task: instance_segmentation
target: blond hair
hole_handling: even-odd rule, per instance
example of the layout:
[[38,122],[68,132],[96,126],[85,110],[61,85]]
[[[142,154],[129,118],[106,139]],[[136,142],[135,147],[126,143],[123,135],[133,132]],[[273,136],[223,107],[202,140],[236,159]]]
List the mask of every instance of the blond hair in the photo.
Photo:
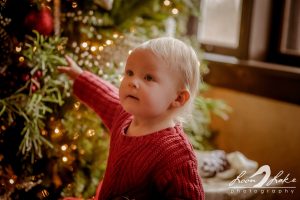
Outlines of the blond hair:
[[147,41],[135,48],[138,49],[148,49],[152,51],[155,55],[163,59],[165,62],[171,69],[176,70],[182,75],[182,80],[186,89],[190,92],[190,98],[186,104],[180,115],[181,122],[187,115],[185,114],[190,114],[193,106],[194,99],[198,93],[198,88],[200,80],[200,74],[199,69],[200,63],[196,53],[192,47],[177,39],[170,37],[159,37],[161,38],[152,39]]

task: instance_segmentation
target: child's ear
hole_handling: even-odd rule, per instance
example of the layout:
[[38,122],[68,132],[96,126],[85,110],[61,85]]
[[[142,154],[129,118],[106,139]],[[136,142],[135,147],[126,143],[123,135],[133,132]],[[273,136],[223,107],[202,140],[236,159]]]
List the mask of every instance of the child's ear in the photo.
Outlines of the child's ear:
[[183,90],[182,90],[178,93],[177,97],[172,103],[172,107],[180,107],[184,105],[189,99],[190,97],[190,93],[185,89]]

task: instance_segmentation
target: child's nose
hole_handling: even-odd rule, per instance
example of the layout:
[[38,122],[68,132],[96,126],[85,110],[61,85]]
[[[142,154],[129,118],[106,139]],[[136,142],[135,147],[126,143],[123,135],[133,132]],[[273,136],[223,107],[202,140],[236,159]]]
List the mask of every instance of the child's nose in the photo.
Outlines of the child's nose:
[[139,88],[139,84],[137,79],[136,78],[132,78],[129,82],[129,86],[135,88]]

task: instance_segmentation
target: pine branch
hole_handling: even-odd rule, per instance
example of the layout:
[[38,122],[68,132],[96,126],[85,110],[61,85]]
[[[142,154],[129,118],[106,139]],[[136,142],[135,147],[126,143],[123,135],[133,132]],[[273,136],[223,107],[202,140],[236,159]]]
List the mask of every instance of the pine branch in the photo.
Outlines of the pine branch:
[[[31,159],[32,163],[36,158],[42,158],[42,150],[43,146],[53,147],[52,145],[45,137],[41,135],[40,131],[44,129],[48,114],[53,112],[53,109],[55,105],[61,106],[64,102],[66,92],[70,89],[69,82],[66,78],[62,79],[56,70],[56,66],[66,64],[63,58],[60,48],[64,47],[66,43],[66,39],[64,38],[53,37],[47,38],[34,31],[36,37],[27,36],[27,42],[25,44],[26,49],[21,53],[26,57],[27,65],[31,69],[29,74],[33,75],[39,70],[45,78],[41,80],[39,80],[32,78],[26,82],[24,86],[20,87],[16,92],[0,101],[1,109],[0,116],[7,116],[7,120],[8,124],[12,123],[18,117],[24,118],[24,127],[20,134],[23,138],[19,147],[20,153],[26,156],[31,155]],[[35,91],[31,89],[33,85],[39,88]]]

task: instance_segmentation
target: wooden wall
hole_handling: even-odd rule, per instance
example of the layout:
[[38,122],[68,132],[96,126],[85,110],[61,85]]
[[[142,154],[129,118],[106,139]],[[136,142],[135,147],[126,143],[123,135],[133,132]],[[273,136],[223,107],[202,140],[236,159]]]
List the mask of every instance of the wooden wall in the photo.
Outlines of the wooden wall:
[[214,142],[217,148],[225,150],[226,152],[239,151],[243,153],[249,158],[257,161],[261,165],[267,164],[271,167],[272,175],[276,175],[280,170],[284,170],[285,175],[290,174],[290,178],[295,177],[297,181],[296,195],[291,195],[284,198],[291,199],[300,199],[300,112],[300,105],[293,104],[267,98],[244,93],[219,87],[214,87],[203,95],[214,98],[222,99],[232,107],[233,111],[230,115],[229,120],[225,121],[213,116],[211,127],[219,132],[214,138]]

